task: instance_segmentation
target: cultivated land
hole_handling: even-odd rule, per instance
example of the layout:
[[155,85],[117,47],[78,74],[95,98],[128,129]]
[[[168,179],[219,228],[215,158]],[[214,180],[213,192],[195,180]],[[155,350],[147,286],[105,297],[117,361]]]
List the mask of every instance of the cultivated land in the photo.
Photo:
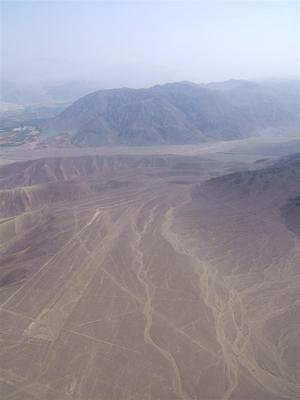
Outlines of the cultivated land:
[[1,329],[0,388],[1,398],[15,400],[178,400],[279,400],[300,398],[300,328],[299,230],[289,215],[297,215],[300,178],[300,164],[297,156],[272,166],[270,160],[255,161],[254,156],[242,164],[240,155],[215,153],[213,161],[204,151],[196,155],[73,155],[37,159],[25,153],[24,161],[0,166],[1,248],[0,303]]

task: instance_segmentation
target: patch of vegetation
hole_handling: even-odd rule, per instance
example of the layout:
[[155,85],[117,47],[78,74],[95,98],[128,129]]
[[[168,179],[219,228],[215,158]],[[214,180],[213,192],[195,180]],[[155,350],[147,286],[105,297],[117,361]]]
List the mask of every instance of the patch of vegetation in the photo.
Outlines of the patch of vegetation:
[[34,141],[37,139],[40,133],[37,129],[31,126],[25,126],[21,125],[21,126],[8,130],[3,131],[5,130],[0,131],[0,147],[8,147],[19,146],[26,143]]

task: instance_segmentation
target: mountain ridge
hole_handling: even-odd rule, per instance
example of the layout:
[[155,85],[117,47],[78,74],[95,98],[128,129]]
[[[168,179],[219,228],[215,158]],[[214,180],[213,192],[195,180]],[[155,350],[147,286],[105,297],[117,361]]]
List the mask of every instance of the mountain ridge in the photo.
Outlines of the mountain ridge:
[[300,103],[300,83],[259,83],[247,81],[233,80],[220,83],[212,83],[205,85],[201,85],[190,82],[180,82],[154,86],[147,89],[132,89],[128,88],[101,90],[89,94],[77,100],[69,107],[56,117],[44,121],[39,125],[42,132],[48,135],[54,135],[66,134],[70,136],[70,142],[75,145],[82,146],[123,145],[151,145],[184,144],[198,143],[213,140],[231,140],[250,136],[265,128],[274,127],[298,126],[300,121],[299,115]]

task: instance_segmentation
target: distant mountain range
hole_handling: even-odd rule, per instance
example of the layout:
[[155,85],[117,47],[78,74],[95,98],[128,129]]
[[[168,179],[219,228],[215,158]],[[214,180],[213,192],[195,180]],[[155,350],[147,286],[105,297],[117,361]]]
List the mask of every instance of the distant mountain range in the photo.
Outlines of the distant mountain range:
[[24,107],[29,106],[56,103],[69,103],[74,101],[80,97],[92,91],[94,86],[90,83],[78,81],[65,81],[61,82],[56,82],[48,83],[38,82],[26,83],[2,82],[1,86],[0,101],[6,103],[20,105]]
[[258,83],[240,80],[231,80],[221,83],[212,83],[205,85],[199,85],[188,82],[183,82],[159,85],[146,89],[130,89],[126,88],[110,90],[101,90],[82,97],[56,117],[43,121],[40,125],[41,132],[51,137],[58,135],[68,135],[72,144],[82,146],[121,145],[149,145],[188,144],[214,140],[228,140],[247,137],[267,128],[298,127],[300,122],[299,112],[300,108],[300,81],[272,82]]

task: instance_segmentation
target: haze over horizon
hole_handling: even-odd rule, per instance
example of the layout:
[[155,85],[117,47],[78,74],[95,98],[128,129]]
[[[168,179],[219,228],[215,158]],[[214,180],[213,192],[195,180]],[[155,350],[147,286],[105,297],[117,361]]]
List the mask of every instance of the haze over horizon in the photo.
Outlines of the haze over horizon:
[[186,80],[198,83],[233,79],[246,79],[299,78],[299,3],[295,1],[240,2],[126,2],[55,2],[3,1],[1,5],[2,11],[2,66],[1,79],[2,83],[9,81],[17,83],[50,82],[71,80],[93,82],[100,88],[133,87],[145,87],[166,82]]

